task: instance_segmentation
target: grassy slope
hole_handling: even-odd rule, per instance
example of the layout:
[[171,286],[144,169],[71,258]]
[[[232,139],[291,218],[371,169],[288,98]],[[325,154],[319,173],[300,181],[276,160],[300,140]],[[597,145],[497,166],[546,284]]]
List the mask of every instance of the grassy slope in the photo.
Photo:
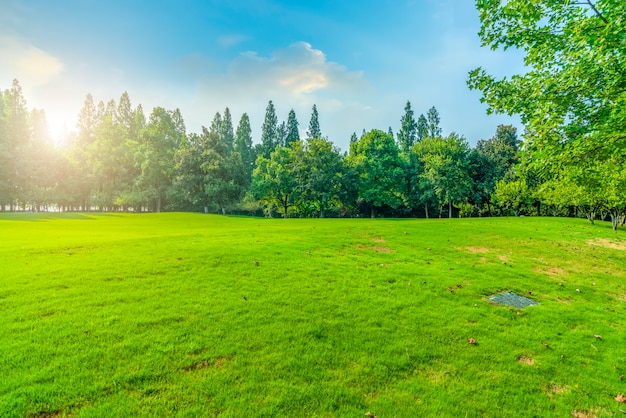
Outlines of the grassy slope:
[[[526,218],[431,220],[271,220],[184,214],[123,215],[4,215],[0,216],[0,317],[0,416],[164,416],[362,416],[368,410],[380,417],[449,416],[568,416],[575,413],[610,417],[626,407],[612,398],[626,391],[626,323],[626,248],[622,233],[614,234],[607,225],[590,226],[585,220]],[[489,304],[488,296],[506,289],[533,296],[541,305],[520,310]],[[619,248],[588,244],[603,239]],[[467,344],[470,336],[479,344]]]

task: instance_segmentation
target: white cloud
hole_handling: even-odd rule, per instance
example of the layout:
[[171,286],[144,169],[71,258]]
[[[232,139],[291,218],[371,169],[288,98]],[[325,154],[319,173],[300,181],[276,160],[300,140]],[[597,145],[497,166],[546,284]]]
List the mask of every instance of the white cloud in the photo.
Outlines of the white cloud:
[[356,118],[351,115],[364,107],[363,103],[369,99],[372,90],[362,71],[351,71],[337,62],[329,61],[324,53],[305,42],[299,42],[274,51],[268,56],[263,56],[253,51],[243,52],[226,65],[222,72],[210,74],[198,78],[198,92],[192,101],[180,106],[190,131],[199,131],[201,125],[209,125],[216,110],[222,112],[227,105],[236,120],[244,111],[250,116],[254,137],[258,140],[266,106],[270,99],[274,102],[279,120],[286,120],[289,109],[293,108],[296,112],[302,133],[308,128],[312,105],[316,103],[320,114],[320,122],[323,133],[345,150],[350,135],[356,128],[351,124]]
[[232,47],[237,45],[245,41],[248,38],[244,35],[240,34],[230,34],[228,35],[224,35],[219,37],[218,40],[218,44],[223,47],[226,48]]
[[0,60],[3,64],[0,68],[0,78],[3,80],[17,78],[22,82],[32,86],[37,86],[45,84],[52,80],[56,76],[61,73],[64,67],[63,63],[56,57],[40,49],[26,41],[8,36],[0,36]]

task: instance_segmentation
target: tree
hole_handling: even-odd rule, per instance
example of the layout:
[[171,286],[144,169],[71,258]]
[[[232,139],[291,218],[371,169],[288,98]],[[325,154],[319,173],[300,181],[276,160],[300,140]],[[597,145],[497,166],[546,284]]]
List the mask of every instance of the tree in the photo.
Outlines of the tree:
[[493,49],[512,48],[523,51],[527,72],[498,80],[481,68],[470,71],[468,85],[473,89],[482,90],[482,101],[487,104],[489,113],[519,114],[528,131],[525,135],[526,148],[533,156],[534,165],[544,172],[559,172],[561,164],[588,164],[595,160],[603,160],[612,155],[623,155],[626,149],[626,27],[624,20],[626,13],[626,2],[619,0],[597,0],[572,1],[540,0],[536,1],[512,0],[505,2],[494,0],[478,0],[477,5],[481,22],[480,36],[483,45]]
[[260,154],[257,158],[256,167],[253,172],[252,189],[251,189],[253,196],[263,202],[267,214],[271,214],[274,205],[278,206],[281,210],[284,218],[289,217],[289,209],[297,199],[298,185],[293,166],[294,160],[293,156],[296,151],[292,148],[282,147],[277,147],[271,154],[269,159]]
[[236,131],[235,148],[234,146],[235,151],[239,153],[241,157],[246,181],[246,188],[250,183],[256,157],[252,144],[251,128],[249,118],[246,112],[241,117]]
[[148,123],[141,135],[141,141],[138,155],[141,172],[137,185],[143,196],[143,202],[149,205],[159,213],[162,208],[166,193],[172,182],[174,171],[173,161],[175,152],[184,141],[185,137],[184,126],[179,110],[171,111],[158,107],[153,109]]
[[323,137],[320,129],[319,117],[316,105],[314,103],[312,110],[312,112],[308,130],[307,129],[307,134],[308,138],[315,139]]
[[287,127],[287,134],[285,144],[286,146],[290,146],[293,143],[300,140],[299,131],[299,124],[296,117],[295,110],[291,109],[288,114]]
[[422,113],[419,118],[418,118],[416,130],[416,141],[418,142],[425,138],[429,136],[428,129],[428,122],[426,118]]
[[427,122],[428,136],[432,138],[436,138],[441,136],[442,132],[441,128],[439,126],[440,121],[440,117],[437,109],[433,106],[427,113]]
[[266,109],[264,122],[262,126],[261,141],[259,148],[258,154],[264,156],[265,158],[269,158],[272,151],[276,148],[278,132],[278,121],[272,101],[270,100]]
[[463,137],[453,134],[445,138],[437,137],[427,138],[416,144],[413,151],[422,165],[423,169],[420,175],[421,179],[427,181],[434,193],[441,209],[445,203],[448,203],[448,209],[449,217],[452,217],[452,204],[464,201],[468,196],[471,185],[469,174],[467,157],[469,148]]
[[276,146],[286,146],[287,135],[288,135],[287,127],[284,121],[279,125],[278,126],[277,131],[277,135]]
[[385,205],[396,209],[402,202],[402,196],[399,187],[402,182],[403,166],[396,143],[390,135],[380,130],[372,130],[359,140],[351,144],[350,153],[347,159],[347,164],[355,170],[358,176],[358,193],[359,199],[370,207],[371,218],[375,217],[376,208]]
[[408,155],[414,143],[416,142],[418,133],[417,128],[418,126],[414,118],[414,113],[411,107],[410,101],[407,101],[405,108],[405,113],[401,119],[401,127],[398,133],[398,141],[400,150],[403,155]]
[[234,134],[232,118],[230,111],[227,106],[224,111],[222,122],[221,129],[219,133],[220,137],[220,140],[227,144],[231,149],[234,145],[235,138]]
[[118,103],[117,108],[117,119],[116,123],[121,124],[125,129],[126,135],[130,135],[133,125],[135,116],[128,93],[124,92],[121,96]]
[[493,195],[493,202],[505,209],[513,212],[515,216],[517,216],[522,213],[523,209],[531,205],[533,201],[532,197],[532,193],[527,184],[525,178],[518,178],[511,181],[499,180],[496,185]]
[[517,136],[517,129],[510,125],[499,125],[494,136],[487,140],[479,140],[476,146],[469,156],[472,173],[472,177],[474,184],[474,190],[473,203],[479,206],[487,205],[487,210],[491,215],[491,205],[490,198],[495,188],[497,181],[502,180],[512,180],[514,176],[513,169],[518,162],[518,154],[520,142]]
[[293,144],[294,168],[294,173],[298,187],[301,191],[299,195],[300,201],[306,205],[306,209],[314,209],[321,219],[332,206],[341,206],[342,191],[344,175],[343,162],[338,150],[330,141],[320,138],[297,142]]

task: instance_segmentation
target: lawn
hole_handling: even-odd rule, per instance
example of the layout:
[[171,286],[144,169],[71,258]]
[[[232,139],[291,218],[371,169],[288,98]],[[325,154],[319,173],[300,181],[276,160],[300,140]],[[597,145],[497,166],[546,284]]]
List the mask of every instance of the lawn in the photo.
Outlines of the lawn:
[[[608,223],[589,224],[586,220],[551,218],[442,219],[421,220],[319,219],[266,219],[187,214],[0,214],[0,417],[214,416],[237,417],[364,417],[470,416],[563,417],[622,416],[626,406],[614,398],[626,392],[626,238],[623,231],[612,232]],[[492,303],[489,297],[509,290],[536,300],[540,305],[518,309]]]

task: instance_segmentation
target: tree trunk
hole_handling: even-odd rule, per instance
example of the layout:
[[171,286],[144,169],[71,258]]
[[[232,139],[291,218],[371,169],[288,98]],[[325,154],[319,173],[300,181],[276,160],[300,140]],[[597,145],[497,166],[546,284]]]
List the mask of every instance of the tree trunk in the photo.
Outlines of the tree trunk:
[[450,199],[449,204],[449,218],[452,218],[452,204]]
[[285,195],[283,203],[284,211],[284,218],[286,219],[288,216],[288,195]]
[[618,225],[619,217],[618,212],[616,211],[611,211],[610,214],[611,221],[613,230],[616,231]]
[[156,212],[159,213],[161,212],[161,196],[159,195],[157,199],[157,203]]
[[373,204],[371,207],[371,218],[375,218],[375,209]]
[[424,205],[425,211],[425,215],[427,219],[429,219],[428,206],[428,205],[426,202]]

